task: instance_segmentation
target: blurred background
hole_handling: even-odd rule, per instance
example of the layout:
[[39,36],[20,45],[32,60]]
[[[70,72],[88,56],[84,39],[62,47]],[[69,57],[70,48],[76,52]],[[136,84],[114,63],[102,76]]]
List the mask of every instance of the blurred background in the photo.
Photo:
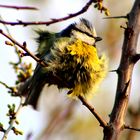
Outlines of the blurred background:
[[[50,90],[53,94],[47,94],[47,89],[44,89],[43,93],[40,99],[39,107],[39,111],[33,110],[30,106],[24,107],[19,111],[18,119],[20,123],[19,125],[15,125],[18,129],[24,131],[23,136],[17,136],[11,131],[8,136],[8,140],[47,140],[97,140],[102,140],[103,134],[103,130],[99,125],[98,121],[94,117],[87,108],[82,105],[80,101],[73,101],[64,94],[53,93],[55,87],[51,86]],[[22,44],[25,40],[27,42],[27,46],[29,50],[35,53],[37,48],[37,44],[35,40],[36,36],[35,30],[38,29],[48,30],[54,32],[60,31],[70,24],[77,21],[82,17],[86,18],[93,23],[98,35],[104,39],[97,44],[99,51],[105,53],[109,58],[109,71],[117,69],[120,61],[121,52],[123,40],[123,34],[124,30],[119,26],[126,26],[126,19],[104,19],[105,15],[96,10],[92,4],[86,13],[71,19],[48,26],[43,25],[37,26],[29,26],[25,27],[21,26],[6,26],[10,32],[13,38]],[[7,21],[15,21],[19,20],[26,21],[48,21],[52,18],[59,18],[67,16],[70,13],[74,13],[80,10],[88,1],[86,0],[38,0],[40,1],[34,0],[0,0],[0,4],[23,6],[33,6],[38,8],[39,10],[35,11],[27,10],[20,10],[0,8],[0,14],[1,18]],[[106,78],[102,83],[98,90],[95,94],[93,99],[89,101],[95,108],[98,113],[106,120],[108,121],[114,102],[117,80],[117,74],[114,72],[109,72]],[[10,86],[14,86],[16,79],[16,75],[9,62],[17,62],[17,56],[13,47],[9,47],[4,43],[7,39],[0,35],[0,80]],[[140,93],[139,95],[140,87],[139,85],[140,81],[140,65],[138,61],[134,69],[131,94],[128,111],[126,119],[126,124],[130,124],[140,128]],[[4,86],[0,85],[0,120],[4,125],[5,129],[9,126],[6,114],[8,110],[7,104],[15,103],[17,107],[20,101],[18,97],[11,97],[7,92],[7,90]],[[111,16],[119,16],[126,15],[130,11],[134,1],[132,0],[125,0],[121,1],[115,0],[109,0],[104,2],[104,4],[110,11]],[[140,136],[139,132],[124,130],[121,136],[121,140],[138,140]],[[32,63],[35,68],[36,63],[31,57],[24,57],[21,59],[27,63]],[[4,25],[0,23],[0,29],[7,32]],[[138,42],[138,53],[140,50],[140,42]],[[0,131],[0,140],[3,135]]]

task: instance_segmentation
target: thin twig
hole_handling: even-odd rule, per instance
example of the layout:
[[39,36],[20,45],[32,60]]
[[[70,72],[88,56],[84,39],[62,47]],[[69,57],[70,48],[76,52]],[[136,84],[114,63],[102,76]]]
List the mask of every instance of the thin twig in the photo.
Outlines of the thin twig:
[[22,107],[23,107],[24,97],[20,97],[20,105],[19,105],[14,117],[16,117],[10,121],[10,125],[9,126],[5,132],[2,139],[0,140],[7,140],[7,137],[9,133],[13,127],[13,125],[14,125],[18,114]]
[[25,26],[34,25],[44,25],[48,26],[48,25],[56,23],[62,21],[75,17],[82,14],[87,11],[90,6],[94,1],[95,0],[89,0],[89,2],[87,2],[85,6],[79,11],[75,13],[69,14],[68,16],[57,19],[52,19],[49,21],[48,22],[44,21],[40,21],[26,22],[19,20],[16,22],[10,22],[2,20],[0,20],[0,23],[14,26],[15,25],[21,25]]
[[[8,34],[10,35],[10,32],[6,24],[3,24],[4,27]],[[0,20],[4,20],[1,14],[0,16]]]
[[122,19],[120,18],[127,19],[128,18],[127,14],[126,16],[114,16],[110,17],[112,16],[108,17],[104,17],[103,19]]
[[19,10],[38,10],[38,8],[30,6],[20,6],[10,5],[6,5],[0,4],[0,8],[7,8]]
[[128,125],[124,125],[124,129],[128,129],[136,131],[140,131],[140,128],[135,128]]
[[[130,128],[130,126],[134,128],[140,128],[139,125],[140,127],[140,100],[137,107],[130,106],[128,109],[128,117],[130,121],[129,126]],[[136,130],[132,131],[128,131],[127,134],[126,140],[131,140],[135,139],[136,134],[137,130],[135,131]],[[128,127],[127,124],[126,126]]]
[[4,86],[6,88],[10,90],[7,92],[11,93],[11,96],[19,96],[17,93],[17,89],[15,87],[11,87],[9,86],[5,83],[1,81],[0,80],[0,84]]
[[0,80],[0,84],[4,86],[6,86],[4,87],[8,89],[11,90],[11,87],[9,86],[5,83],[1,81]]
[[98,121],[99,121],[101,127],[102,126],[103,128],[107,127],[107,123],[106,122],[96,111],[93,106],[92,106],[87,102],[85,98],[79,95],[78,99],[79,97],[79,99],[83,104],[84,105],[88,108]]
[[23,42],[23,45],[18,42],[13,38],[7,34],[5,33],[1,30],[0,29],[0,34],[1,34],[10,40],[10,41],[18,46],[26,52],[28,53],[28,55],[32,57],[32,58],[43,66],[44,66],[48,65],[43,61],[41,60],[33,54],[31,53],[33,52],[31,52],[27,49],[26,44],[27,43]]
[[131,60],[135,63],[139,61],[140,59],[140,54],[135,54],[137,55],[133,56]]
[[[18,50],[18,49],[14,43],[13,45],[15,48],[15,53],[17,54],[18,58],[18,62],[14,63],[12,63],[10,64],[17,65],[21,63],[21,59],[20,54]],[[6,24],[3,24],[3,25],[5,28],[9,36],[12,36]],[[0,14],[0,19],[3,20],[3,18]]]

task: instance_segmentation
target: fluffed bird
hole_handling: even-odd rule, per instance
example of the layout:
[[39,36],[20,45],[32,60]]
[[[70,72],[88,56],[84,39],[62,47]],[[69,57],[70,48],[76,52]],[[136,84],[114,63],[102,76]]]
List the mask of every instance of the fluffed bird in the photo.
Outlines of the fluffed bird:
[[47,84],[48,86],[52,85],[56,85],[60,89],[69,89],[69,96],[74,97],[82,96],[87,97],[88,95],[92,95],[99,84],[105,77],[107,72],[107,59],[105,55],[99,56],[96,48],[95,43],[100,40],[100,37],[97,37],[95,30],[91,24],[88,20],[82,18],[78,23],[74,23],[70,25],[66,28],[60,32],[56,33],[52,33],[47,31],[38,31],[39,37],[36,39],[39,45],[38,50],[38,57],[47,64],[46,66],[42,66],[38,63],[32,76],[25,82],[20,90],[21,94],[27,96],[24,104],[29,104],[36,108],[39,97],[43,87]]

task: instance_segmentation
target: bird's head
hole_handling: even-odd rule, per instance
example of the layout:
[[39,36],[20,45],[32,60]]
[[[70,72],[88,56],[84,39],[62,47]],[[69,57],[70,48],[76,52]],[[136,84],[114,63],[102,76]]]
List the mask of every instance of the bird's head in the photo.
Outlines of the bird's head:
[[72,37],[71,36],[77,39],[79,39],[86,43],[90,45],[94,45],[96,42],[101,40],[101,39],[99,36],[98,38],[95,30],[96,29],[92,27],[91,23],[87,20],[83,18],[81,18],[79,23],[76,23],[72,24],[65,29],[60,33],[62,37],[63,36],[68,36]]

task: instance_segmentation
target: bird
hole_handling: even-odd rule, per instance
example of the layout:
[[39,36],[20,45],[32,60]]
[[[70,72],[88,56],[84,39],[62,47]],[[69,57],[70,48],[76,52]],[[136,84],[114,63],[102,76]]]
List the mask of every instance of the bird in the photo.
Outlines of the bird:
[[92,96],[96,89],[100,83],[105,77],[107,73],[108,66],[108,62],[107,57],[103,54],[100,56],[96,47],[96,43],[102,39],[97,36],[95,29],[89,21],[84,18],[80,18],[79,22],[75,22],[71,24],[67,27],[61,31],[56,33],[48,31],[43,31],[41,30],[37,31],[38,36],[36,40],[37,40],[38,44],[37,55],[41,61],[42,61],[47,65],[43,66],[39,62],[37,65],[32,76],[28,79],[24,83],[19,90],[21,95],[26,95],[25,105],[32,105],[36,110],[39,97],[44,86],[47,85],[48,87],[52,85],[56,85],[58,89],[68,89],[68,96],[75,98],[81,96],[85,97]]

